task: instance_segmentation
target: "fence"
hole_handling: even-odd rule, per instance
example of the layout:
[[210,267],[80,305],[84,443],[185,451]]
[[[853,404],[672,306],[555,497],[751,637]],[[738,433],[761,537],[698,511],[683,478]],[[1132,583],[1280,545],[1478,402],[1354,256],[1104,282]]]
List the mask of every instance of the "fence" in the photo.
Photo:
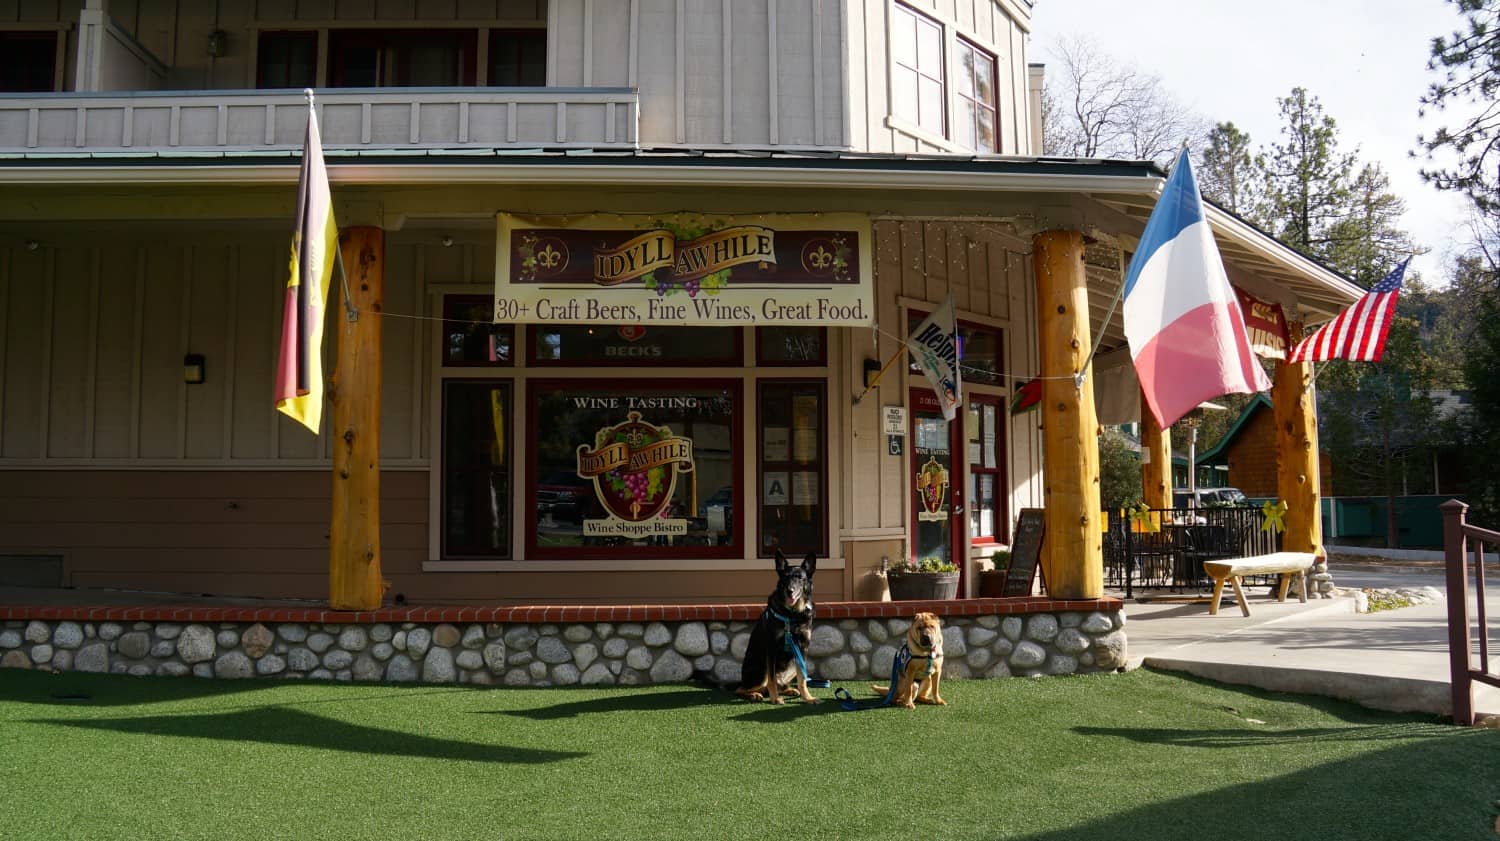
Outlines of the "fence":
[[[1500,532],[1491,531],[1467,524],[1465,516],[1468,506],[1455,499],[1440,505],[1444,520],[1449,649],[1453,718],[1456,724],[1471,727],[1474,723],[1473,683],[1476,681],[1500,688],[1500,676],[1490,671],[1486,604],[1484,546],[1500,547]],[[1475,668],[1469,601],[1469,543],[1472,539],[1473,576],[1475,584],[1475,621],[1478,633],[1479,668]]]
[[[1109,511],[1108,529],[1104,539],[1105,585],[1124,589],[1128,599],[1134,596],[1134,587],[1184,589],[1201,589],[1211,586],[1203,568],[1204,561],[1264,554],[1279,551],[1280,534],[1264,528],[1264,515],[1260,509],[1248,507],[1210,507],[1197,509],[1175,508],[1129,512]],[[1251,584],[1269,583],[1274,576],[1246,579]]]

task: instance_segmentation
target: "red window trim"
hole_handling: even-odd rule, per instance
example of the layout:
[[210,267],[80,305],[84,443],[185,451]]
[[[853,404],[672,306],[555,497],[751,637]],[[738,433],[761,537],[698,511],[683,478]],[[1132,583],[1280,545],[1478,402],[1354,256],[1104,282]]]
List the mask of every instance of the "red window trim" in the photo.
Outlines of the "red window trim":
[[[528,454],[525,484],[520,490],[527,510],[534,512],[537,506],[536,491],[540,476],[537,443],[539,394],[559,387],[588,388],[622,388],[725,389],[733,395],[735,402],[731,425],[731,441],[737,445],[743,442],[743,411],[746,399],[745,386],[747,380],[722,378],[627,378],[618,376],[605,379],[527,379],[525,391],[527,419],[526,450]],[[743,505],[736,503],[733,524],[734,541],[727,546],[658,547],[540,547],[537,542],[536,518],[528,518],[524,531],[524,549],[527,560],[607,560],[624,562],[667,558],[686,560],[743,558],[745,542]],[[744,491],[743,452],[732,456],[732,486],[738,491]]]
[[[972,464],[968,464],[968,452],[964,454],[967,473],[972,476],[995,475],[994,534],[988,537],[970,537],[972,545],[981,545],[1009,543],[1009,493],[1005,478],[1008,473],[1008,454],[1006,443],[1008,413],[1005,400],[998,395],[970,394],[965,399],[972,405],[995,405],[996,468],[980,468],[977,474]],[[979,503],[978,484],[976,479],[974,493],[969,495],[967,505],[972,511]],[[981,410],[978,432],[982,449],[983,441],[983,415]]]

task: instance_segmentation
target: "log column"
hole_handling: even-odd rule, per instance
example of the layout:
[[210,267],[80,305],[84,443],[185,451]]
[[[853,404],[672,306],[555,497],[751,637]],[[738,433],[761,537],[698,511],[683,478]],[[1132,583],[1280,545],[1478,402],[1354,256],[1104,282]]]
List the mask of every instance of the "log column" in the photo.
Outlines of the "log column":
[[[1312,389],[1312,362],[1290,363],[1283,361],[1277,363],[1272,391],[1273,409],[1277,432],[1278,474],[1278,494],[1288,507],[1284,520],[1283,548],[1287,551],[1312,552],[1322,559],[1326,557],[1322,540],[1320,506],[1320,469],[1315,407]],[[1300,339],[1301,325],[1291,324],[1292,345]]]
[[1038,296],[1039,340],[1043,389],[1044,515],[1045,529],[1043,567],[1049,595],[1054,598],[1100,598],[1103,594],[1103,573],[1098,446],[1098,425],[1091,382],[1079,388],[1073,377],[1079,373],[1092,374],[1083,368],[1091,350],[1091,341],[1082,233],[1057,229],[1037,234],[1032,241]]
[[[384,231],[380,227],[363,226],[347,229],[341,238],[341,253],[352,303],[360,315],[350,322],[341,304],[331,304],[338,327],[337,364],[328,392],[333,408],[333,482],[330,544],[330,606],[335,609],[370,610],[380,607],[385,587],[380,567],[380,472],[379,449],[382,378],[381,313],[383,302]],[[329,300],[343,302],[343,290],[332,287]]]
[[1144,503],[1148,508],[1157,509],[1170,508],[1172,499],[1172,483],[1170,429],[1162,430],[1149,409],[1143,392],[1140,403],[1140,419],[1141,471]]

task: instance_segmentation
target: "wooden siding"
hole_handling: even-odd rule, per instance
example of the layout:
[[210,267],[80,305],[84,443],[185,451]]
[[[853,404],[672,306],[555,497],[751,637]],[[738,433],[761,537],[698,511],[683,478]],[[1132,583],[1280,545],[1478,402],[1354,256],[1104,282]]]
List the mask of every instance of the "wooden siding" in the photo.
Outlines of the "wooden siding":
[[[950,118],[956,109],[951,77],[956,64],[951,58],[955,37],[963,37],[996,56],[998,136],[1000,154],[1032,155],[1026,46],[1029,21],[1020,18],[1019,4],[998,0],[909,0],[904,4],[941,23],[945,29],[946,102]],[[889,11],[895,0],[849,0],[851,11],[846,25],[850,82],[847,93],[852,146],[863,151],[926,154],[960,151],[953,143],[923,134],[892,120],[890,94]]]
[[[1005,372],[1029,378],[1038,371],[1035,329],[1035,294],[1028,243],[1015,236],[1004,223],[885,219],[874,224],[875,255],[874,264],[878,306],[876,340],[873,346],[865,330],[850,330],[847,350],[853,382],[859,382],[857,370],[866,358],[886,359],[897,350],[906,325],[904,300],[938,305],[951,291],[959,316],[1002,327],[1005,332]],[[907,387],[921,384],[907,376],[900,361],[887,374],[884,384],[853,409],[848,501],[844,517],[852,530],[873,533],[904,525],[906,517],[907,456],[888,456],[880,429],[880,406],[905,406]],[[1010,419],[1006,442],[1011,516],[1022,507],[1039,506],[1041,497],[1040,435],[1033,414]],[[1013,381],[1000,390],[966,385],[969,389],[1009,395]],[[878,500],[869,499],[869,488],[877,488]]]
[[[0,249],[0,467],[116,464],[133,467],[322,465],[327,446],[273,409],[272,380],[285,292],[286,233],[245,234],[221,229],[171,234],[141,230],[84,231],[69,225],[41,236],[34,251],[12,240]],[[412,410],[422,392],[423,363],[430,358],[423,321],[388,317],[384,326],[387,347],[381,447],[387,464],[424,464],[419,412]],[[386,302],[387,312],[420,315],[426,297],[418,281],[433,276],[457,281],[451,262],[479,245],[433,248],[394,235],[387,251],[391,269]],[[182,378],[183,357],[192,352],[206,357],[206,383],[188,386]],[[325,342],[325,357],[331,373],[331,345]],[[332,307],[329,318],[343,317]]]
[[[156,590],[270,598],[326,599],[331,477],[320,471],[180,471],[158,472],[92,471],[0,471],[0,555],[63,558],[65,586]],[[423,472],[385,471],[382,475],[382,572],[391,585],[388,597],[402,596],[411,604],[456,603],[479,604],[761,602],[775,579],[769,569],[708,571],[685,576],[681,571],[555,572],[422,572],[427,555],[427,475]],[[834,569],[819,578],[819,596],[830,601],[850,598],[845,571]]]

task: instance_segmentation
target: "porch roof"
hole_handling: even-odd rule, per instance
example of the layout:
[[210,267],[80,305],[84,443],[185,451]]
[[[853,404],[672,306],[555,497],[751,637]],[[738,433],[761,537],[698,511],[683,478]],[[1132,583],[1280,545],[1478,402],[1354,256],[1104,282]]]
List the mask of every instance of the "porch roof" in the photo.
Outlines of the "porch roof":
[[[791,149],[389,148],[328,148],[324,152],[334,183],[364,185],[588,183],[594,185],[630,185],[645,181],[664,186],[731,186],[858,190],[939,189],[961,192],[1023,192],[1080,196],[1104,210],[1118,225],[1144,225],[1167,175],[1151,162],[1040,157],[893,154]],[[0,154],[0,183],[17,185],[295,183],[301,151],[220,148],[86,151],[33,150]],[[1285,244],[1236,215],[1209,202],[1205,209],[1226,260],[1294,292],[1310,325],[1331,318],[1365,292],[1354,281]]]

